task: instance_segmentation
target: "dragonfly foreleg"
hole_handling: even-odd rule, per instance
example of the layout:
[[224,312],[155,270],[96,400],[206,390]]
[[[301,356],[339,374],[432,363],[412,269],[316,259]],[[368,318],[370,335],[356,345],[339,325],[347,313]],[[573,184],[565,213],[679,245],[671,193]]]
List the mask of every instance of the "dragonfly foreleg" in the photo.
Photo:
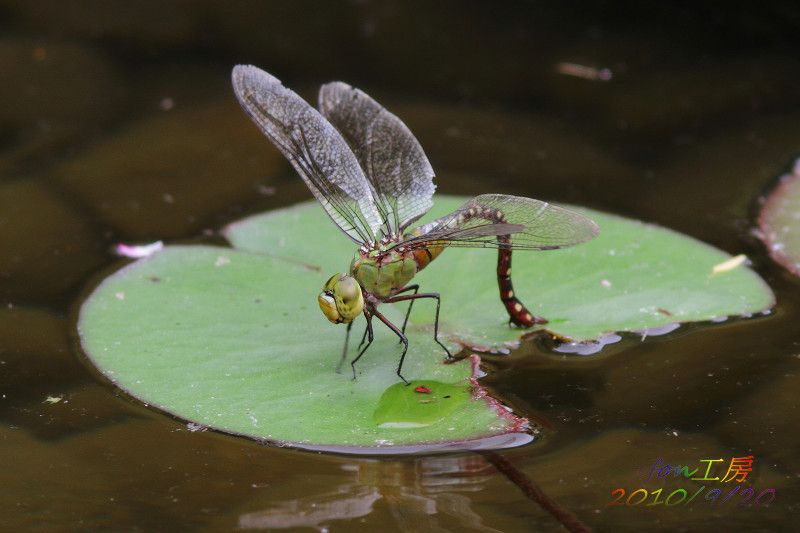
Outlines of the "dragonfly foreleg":
[[[343,365],[346,359],[347,351],[348,351],[348,347],[350,332],[352,328],[353,322],[351,321],[347,326],[346,334],[343,351],[339,363],[337,364],[336,371],[339,374]],[[363,338],[361,343],[363,345]],[[366,330],[365,333],[366,336]]]
[[[402,376],[401,371],[408,347],[408,340],[402,331],[401,331],[385,317],[375,309],[374,314],[376,316],[399,337],[404,346],[402,352],[397,370],[398,377],[407,385],[410,383]],[[400,298],[407,299],[402,297]]]
[[[396,291],[395,295],[399,294],[413,290],[415,296],[418,292],[419,288],[419,284],[414,284],[406,286],[405,288]],[[414,300],[412,299],[407,310],[401,330],[404,334],[406,329],[407,324],[411,311],[413,307]]]
[[434,339],[445,351],[449,360],[454,358],[448,349],[438,338],[440,302],[440,297],[439,293],[424,293],[420,294],[416,293],[412,295],[395,296],[385,300],[388,303],[393,303],[401,301],[411,300],[413,304],[413,300],[424,298],[431,298],[436,300],[436,308],[434,328]]
[[367,322],[366,333],[368,337],[368,341],[366,345],[361,349],[359,353],[351,362],[351,366],[353,373],[353,380],[357,379],[356,378],[356,372],[355,365],[357,361],[361,358],[372,343],[374,338],[373,334],[372,325],[372,314],[368,313],[365,310],[364,314],[366,318]]

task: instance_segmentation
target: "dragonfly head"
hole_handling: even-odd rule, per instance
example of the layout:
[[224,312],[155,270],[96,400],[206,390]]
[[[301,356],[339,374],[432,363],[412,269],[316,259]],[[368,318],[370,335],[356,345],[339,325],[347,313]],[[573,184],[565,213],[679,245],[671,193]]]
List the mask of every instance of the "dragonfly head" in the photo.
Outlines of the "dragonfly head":
[[353,276],[337,273],[327,281],[318,297],[319,306],[326,318],[333,323],[350,323],[363,311],[364,301],[360,285]]

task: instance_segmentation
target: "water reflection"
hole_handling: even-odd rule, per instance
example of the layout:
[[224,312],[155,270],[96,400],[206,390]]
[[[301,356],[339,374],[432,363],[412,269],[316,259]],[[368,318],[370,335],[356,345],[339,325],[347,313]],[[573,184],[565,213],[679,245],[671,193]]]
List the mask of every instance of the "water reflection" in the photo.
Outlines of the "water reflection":
[[499,531],[483,524],[480,516],[470,508],[472,499],[465,494],[484,490],[484,484],[493,477],[493,467],[477,454],[467,456],[425,457],[414,460],[411,464],[405,462],[367,461],[342,465],[342,469],[351,479],[331,490],[297,499],[276,501],[267,508],[239,516],[238,525],[244,529],[284,529],[292,527],[313,527],[324,531],[331,522],[365,517],[375,511],[377,505],[383,504],[398,527],[403,530],[448,531],[440,525],[439,517],[446,516],[449,522],[478,531],[494,532]]

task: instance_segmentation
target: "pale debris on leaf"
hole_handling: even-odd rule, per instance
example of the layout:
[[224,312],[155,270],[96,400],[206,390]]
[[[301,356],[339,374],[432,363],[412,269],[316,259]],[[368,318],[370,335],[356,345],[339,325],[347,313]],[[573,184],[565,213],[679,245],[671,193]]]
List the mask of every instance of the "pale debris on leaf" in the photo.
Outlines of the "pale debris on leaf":
[[739,266],[743,265],[747,260],[747,256],[744,254],[740,254],[716,265],[712,269],[712,275],[714,275],[732,270]]

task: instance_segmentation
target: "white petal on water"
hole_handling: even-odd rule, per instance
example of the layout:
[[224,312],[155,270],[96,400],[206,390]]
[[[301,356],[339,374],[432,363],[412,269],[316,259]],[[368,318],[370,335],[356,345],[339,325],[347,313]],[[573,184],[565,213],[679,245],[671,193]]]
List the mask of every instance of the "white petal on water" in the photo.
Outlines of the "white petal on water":
[[137,258],[147,257],[162,249],[164,245],[162,241],[157,241],[152,243],[140,245],[131,245],[123,243],[119,243],[115,245],[114,250],[115,254],[122,257]]

